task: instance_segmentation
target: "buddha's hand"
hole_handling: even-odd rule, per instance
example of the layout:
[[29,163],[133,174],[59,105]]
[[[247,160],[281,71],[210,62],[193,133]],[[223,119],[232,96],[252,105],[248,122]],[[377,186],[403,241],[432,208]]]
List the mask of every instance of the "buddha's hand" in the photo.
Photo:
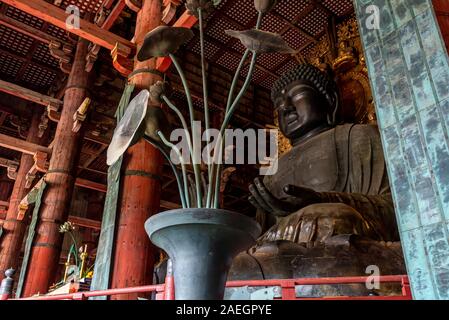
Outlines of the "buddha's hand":
[[286,216],[293,212],[298,210],[308,205],[321,202],[320,194],[313,190],[301,187],[287,185],[284,189],[285,198],[280,199],[272,195],[260,178],[256,178],[249,188],[251,194],[248,199],[252,205],[263,212],[277,216]]

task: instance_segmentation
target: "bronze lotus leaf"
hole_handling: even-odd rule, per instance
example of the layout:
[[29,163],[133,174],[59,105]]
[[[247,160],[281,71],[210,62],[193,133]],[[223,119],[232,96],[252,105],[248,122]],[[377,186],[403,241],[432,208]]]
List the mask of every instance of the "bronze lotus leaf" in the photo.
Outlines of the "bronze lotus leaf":
[[179,47],[189,41],[194,35],[190,29],[179,27],[159,26],[146,35],[143,46],[139,51],[137,57],[138,61],[142,62],[155,57],[164,57],[174,53],[179,49]]
[[276,5],[277,1],[278,0],[254,0],[254,5],[257,11],[258,11],[262,13],[266,13],[268,12]]
[[213,11],[214,7],[214,1],[210,0],[187,0],[186,3],[186,7],[190,15],[192,15],[198,18],[199,18],[199,15],[198,10],[201,9],[203,17],[206,17]]
[[143,124],[147,113],[149,96],[149,90],[142,90],[129,104],[122,118],[116,128],[111,142],[107,151],[107,164],[110,166],[117,162],[130,146],[138,142],[143,137],[145,128]]
[[248,49],[255,52],[260,53],[277,53],[294,54],[296,51],[289,47],[289,46],[280,35],[274,33],[263,31],[258,30],[236,31],[232,30],[228,30],[224,32],[230,36],[239,39],[244,46]]

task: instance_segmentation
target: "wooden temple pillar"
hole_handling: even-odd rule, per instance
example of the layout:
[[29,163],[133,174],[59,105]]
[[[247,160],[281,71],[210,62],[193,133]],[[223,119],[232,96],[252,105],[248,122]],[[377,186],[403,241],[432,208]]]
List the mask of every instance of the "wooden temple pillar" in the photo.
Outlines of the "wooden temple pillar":
[[[3,225],[3,234],[0,240],[0,280],[3,279],[5,271],[10,268],[17,270],[20,252],[25,234],[26,226],[26,221],[17,219],[19,209],[18,206],[29,190],[26,186],[27,184],[27,174],[34,164],[33,156],[25,153],[21,157],[20,164],[10,199],[5,221]],[[28,132],[27,139],[28,142],[39,144],[42,139],[38,137],[40,118],[41,115],[38,111],[33,114],[31,125]]]
[[83,130],[76,133],[72,131],[73,121],[73,116],[84,100],[87,94],[88,78],[89,74],[85,71],[86,57],[88,50],[88,42],[83,39],[79,39],[76,52],[66,88],[63,107],[55,136],[53,150],[48,171],[46,175],[47,188],[43,196],[36,235],[33,243],[23,291],[23,296],[27,297],[38,293],[45,294],[54,278],[57,269],[62,246],[63,236],[59,231],[60,225],[68,220],[69,210],[76,177],[76,171],[80,154]]
[[[161,176],[163,160],[159,151],[146,142],[142,141],[129,149],[125,156],[122,171],[122,182],[119,200],[120,209],[117,232],[115,242],[114,267],[113,265],[111,288],[118,288],[130,287],[151,284],[153,271],[154,259],[156,252],[147,235],[144,228],[145,221],[160,209]],[[140,11],[138,12],[134,39],[138,50],[142,45],[146,34],[153,29],[161,24],[162,12],[162,1],[144,0]],[[153,72],[156,67],[156,58],[145,62],[134,61],[134,72],[128,80],[136,86],[135,93],[148,88],[162,78]],[[113,299],[121,300],[138,298],[136,294],[114,296]]]

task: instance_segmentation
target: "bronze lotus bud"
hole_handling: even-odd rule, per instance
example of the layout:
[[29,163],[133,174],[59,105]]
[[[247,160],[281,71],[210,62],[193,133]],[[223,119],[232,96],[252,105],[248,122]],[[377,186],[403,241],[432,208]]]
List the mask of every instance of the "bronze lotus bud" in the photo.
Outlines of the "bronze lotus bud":
[[181,46],[189,41],[194,35],[190,29],[179,27],[159,26],[146,35],[143,46],[139,51],[137,57],[138,61],[142,62],[155,57],[164,57],[175,53],[179,48]]
[[153,85],[151,86],[149,90],[150,94],[150,101],[154,104],[159,104],[163,103],[161,96],[164,95],[168,95],[168,91],[169,87],[167,82],[159,81],[158,81]]
[[144,132],[146,140],[147,140],[153,144],[163,147],[164,146],[157,132],[160,131],[164,134],[165,137],[170,137],[171,131],[171,127],[170,123],[167,118],[166,115],[162,109],[158,107],[151,107],[149,106],[145,117],[143,127],[144,125],[145,130]]
[[230,36],[239,39],[244,46],[248,49],[257,53],[277,53],[294,54],[295,52],[284,40],[279,34],[264,31],[256,30],[238,31],[228,30],[224,32]]
[[198,18],[199,18],[199,9],[201,9],[202,15],[203,17],[207,17],[213,10],[214,8],[214,4],[212,0],[187,0],[186,3],[186,7],[190,15],[192,15]]
[[276,5],[277,1],[278,0],[254,0],[254,5],[257,11],[258,11],[262,13],[266,13],[268,12]]

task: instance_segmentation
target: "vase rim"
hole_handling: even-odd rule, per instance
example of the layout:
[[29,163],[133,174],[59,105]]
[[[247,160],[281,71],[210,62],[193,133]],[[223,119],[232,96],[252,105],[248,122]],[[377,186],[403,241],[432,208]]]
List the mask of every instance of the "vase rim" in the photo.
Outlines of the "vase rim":
[[179,225],[198,224],[221,225],[241,230],[248,233],[255,241],[260,235],[262,230],[260,225],[253,219],[242,214],[227,210],[221,209],[199,208],[187,208],[183,209],[177,209],[163,212],[155,215],[148,219],[145,224],[145,228],[151,239],[152,234],[164,228]]

